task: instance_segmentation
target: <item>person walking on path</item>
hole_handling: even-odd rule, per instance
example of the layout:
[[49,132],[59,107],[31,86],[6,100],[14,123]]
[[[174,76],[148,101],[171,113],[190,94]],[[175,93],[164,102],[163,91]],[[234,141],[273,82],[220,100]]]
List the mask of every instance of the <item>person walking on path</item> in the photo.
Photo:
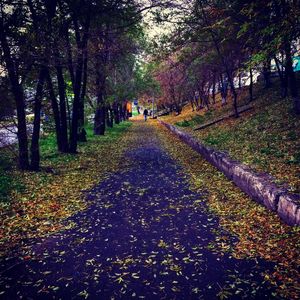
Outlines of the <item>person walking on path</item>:
[[146,108],[143,113],[145,121],[147,121],[148,111]]

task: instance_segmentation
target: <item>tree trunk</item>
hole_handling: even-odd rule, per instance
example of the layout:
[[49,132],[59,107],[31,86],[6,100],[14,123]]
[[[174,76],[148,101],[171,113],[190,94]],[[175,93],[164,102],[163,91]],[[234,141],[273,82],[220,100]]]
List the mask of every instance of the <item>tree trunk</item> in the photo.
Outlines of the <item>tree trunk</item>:
[[97,103],[94,122],[94,134],[97,135],[104,135],[105,131],[106,114],[105,99],[104,100],[105,94],[105,81],[106,77],[104,73],[103,68],[101,71],[101,56],[96,57],[96,76],[97,98]]
[[293,64],[291,52],[291,46],[289,41],[285,41],[285,46],[286,62],[286,66],[285,70],[286,72],[286,76],[288,79],[290,94],[292,98],[294,106],[294,111],[298,116],[300,113],[300,100],[298,92],[297,82],[295,74],[293,70]]
[[42,67],[41,71],[40,72],[36,90],[36,93],[34,103],[34,119],[32,136],[31,145],[31,169],[35,171],[38,171],[40,166],[40,151],[39,147],[40,129],[41,115],[41,111],[43,92],[43,88],[45,80],[47,75],[47,71],[45,67]]
[[106,122],[106,126],[109,127],[110,127],[110,119],[109,108],[107,105],[105,109]]
[[286,98],[287,97],[288,87],[288,83],[286,74],[284,74],[283,70],[281,70],[279,61],[277,57],[275,56],[274,58],[276,65],[278,73],[280,79],[281,93],[282,98]]
[[198,88],[199,100],[200,100],[199,103],[199,110],[203,108],[204,108],[204,103],[203,96],[201,92],[201,87]]
[[[84,31],[83,36],[81,41],[77,40],[77,52],[78,50],[77,58],[74,87],[74,94],[72,114],[72,118],[70,132],[70,153],[77,153],[78,131],[79,110],[81,98],[82,84],[82,78],[84,58],[84,52],[86,50],[88,39],[90,21],[90,17],[88,13],[87,19],[85,21]],[[75,35],[80,36],[78,29],[77,19],[73,15],[73,19],[75,30]]]
[[250,68],[250,78],[249,93],[249,102],[252,102],[253,100],[253,75],[252,68]]
[[70,76],[71,81],[73,90],[74,91],[75,78],[73,64],[73,60],[71,44],[69,39],[69,35],[68,28],[66,28],[66,45],[67,51],[68,65],[68,69]]
[[119,124],[120,122],[120,115],[118,107],[118,104],[116,103],[113,104],[113,108],[114,114],[113,112],[114,116],[115,124]]
[[123,104],[119,104],[120,122],[121,120],[121,122],[126,120],[126,118],[124,106]]
[[114,123],[114,112],[111,106],[109,108],[110,115],[110,119],[111,127],[113,127]]
[[233,106],[236,119],[237,117],[238,119],[239,115],[237,105],[237,94],[235,89],[234,84],[231,78],[230,79],[230,84],[231,90],[233,97]]
[[271,87],[270,72],[270,60],[267,60],[263,65],[263,73],[265,84],[265,89],[267,89]]
[[84,105],[86,92],[87,82],[87,67],[88,59],[87,54],[85,49],[83,65],[83,73],[82,86],[80,98],[79,113],[78,120],[79,118],[79,125],[80,127],[84,127],[84,117],[85,119],[84,112]]
[[94,134],[97,135],[104,135],[105,133],[106,126],[105,125],[105,109],[106,111],[104,104],[103,105],[102,95],[99,95],[97,101],[97,107],[95,115],[94,130]]
[[108,127],[112,128],[113,126],[113,111],[111,107],[109,105],[106,109],[106,123],[107,127]]
[[221,95],[222,101],[221,99],[222,105],[228,104],[227,103],[227,96],[228,92],[227,85],[227,81],[226,83],[224,78],[223,80],[223,76],[224,75],[220,74],[220,81],[221,91]]
[[54,119],[55,123],[55,127],[57,143],[58,151],[62,151],[63,147],[62,146],[62,139],[61,122],[60,117],[59,108],[57,100],[53,87],[52,80],[50,74],[49,69],[47,69],[46,77],[51,103],[53,114]]
[[78,119],[79,115],[80,97],[81,85],[82,65],[82,56],[79,54],[77,62],[75,81],[74,88],[74,96],[73,103],[72,116],[70,134],[70,151],[71,153],[75,153],[77,152],[78,132]]
[[213,81],[212,90],[212,94],[213,104],[215,104],[216,90],[216,77],[214,72],[213,77]]
[[66,107],[66,93],[65,82],[64,80],[62,67],[59,65],[57,65],[56,68],[58,87],[59,99],[60,99],[59,103],[60,117],[60,131],[61,139],[59,147],[59,151],[67,153],[69,149],[68,138],[68,125]]
[[24,170],[28,170],[29,168],[29,164],[28,143],[27,130],[26,123],[25,104],[23,91],[21,86],[17,85],[19,86],[16,86],[12,87],[12,92],[14,96],[16,104],[17,112],[17,131],[18,129],[17,135],[18,139],[19,157],[19,165],[20,169]]
[[241,77],[241,73],[239,73],[238,76],[238,81],[239,89],[243,88],[242,87]]
[[18,79],[17,73],[15,69],[15,65],[12,58],[8,42],[5,33],[2,20],[0,20],[0,37],[2,48],[3,53],[3,57],[6,66],[9,79],[11,86],[11,90],[16,104],[17,114],[17,127],[18,131],[17,135],[18,139],[19,155],[19,165],[20,169],[25,170],[29,169],[28,141],[27,132],[26,122],[25,105],[25,99],[23,89]]

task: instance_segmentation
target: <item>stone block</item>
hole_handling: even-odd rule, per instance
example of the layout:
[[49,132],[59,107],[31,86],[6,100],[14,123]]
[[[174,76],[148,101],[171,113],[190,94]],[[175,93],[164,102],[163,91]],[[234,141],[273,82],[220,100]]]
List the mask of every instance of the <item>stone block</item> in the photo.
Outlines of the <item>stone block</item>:
[[280,217],[288,224],[291,225],[300,225],[300,196],[298,195],[290,194],[280,195],[279,199],[277,212]]
[[215,166],[218,170],[222,172],[240,188],[244,192],[257,202],[263,205],[270,210],[277,212],[280,217],[289,225],[300,225],[300,196],[290,194],[284,189],[276,186],[273,182],[274,178],[270,175],[265,173],[257,173],[250,168],[250,167],[232,159],[226,152],[218,151],[203,144],[192,136],[180,130],[174,126],[159,120],[159,122],[167,127],[172,132],[206,159],[210,163]]

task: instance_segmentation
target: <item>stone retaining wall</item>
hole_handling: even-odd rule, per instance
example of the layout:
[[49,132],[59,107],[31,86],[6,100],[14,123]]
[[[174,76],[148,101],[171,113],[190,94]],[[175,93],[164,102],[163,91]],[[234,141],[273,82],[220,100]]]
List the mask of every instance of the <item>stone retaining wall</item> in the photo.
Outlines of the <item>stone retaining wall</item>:
[[208,162],[215,166],[218,170],[222,172],[231,180],[243,191],[256,201],[271,210],[275,212],[289,225],[300,225],[300,196],[291,194],[285,189],[276,186],[273,182],[274,178],[267,174],[260,174],[256,173],[246,165],[234,160],[225,152],[214,150],[214,149],[204,145],[188,134],[181,131],[176,127],[160,120],[157,120],[183,141],[204,157]]

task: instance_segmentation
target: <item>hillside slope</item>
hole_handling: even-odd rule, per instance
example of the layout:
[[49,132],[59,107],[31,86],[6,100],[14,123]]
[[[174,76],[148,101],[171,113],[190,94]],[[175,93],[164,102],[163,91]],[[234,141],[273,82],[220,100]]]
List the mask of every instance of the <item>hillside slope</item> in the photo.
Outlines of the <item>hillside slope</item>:
[[[191,106],[186,106],[183,111],[182,115],[176,116],[168,116],[163,118],[164,121],[177,125],[183,130],[188,132],[205,144],[220,150],[227,151],[234,158],[248,165],[255,170],[259,172],[267,172],[274,176],[276,183],[280,185],[289,186],[290,191],[296,193],[300,193],[300,120],[299,116],[294,115],[292,111],[292,102],[290,98],[283,99],[280,97],[278,85],[271,89],[266,90],[258,85],[256,87],[256,99],[251,103],[253,109],[240,115],[240,118],[230,118],[201,130],[194,131],[193,128],[224,115],[233,110],[230,101],[226,106],[221,107],[219,97],[217,97],[217,103],[209,110],[204,109],[198,112],[192,112]],[[248,97],[246,90],[240,94],[239,106],[243,105],[247,103]]]

